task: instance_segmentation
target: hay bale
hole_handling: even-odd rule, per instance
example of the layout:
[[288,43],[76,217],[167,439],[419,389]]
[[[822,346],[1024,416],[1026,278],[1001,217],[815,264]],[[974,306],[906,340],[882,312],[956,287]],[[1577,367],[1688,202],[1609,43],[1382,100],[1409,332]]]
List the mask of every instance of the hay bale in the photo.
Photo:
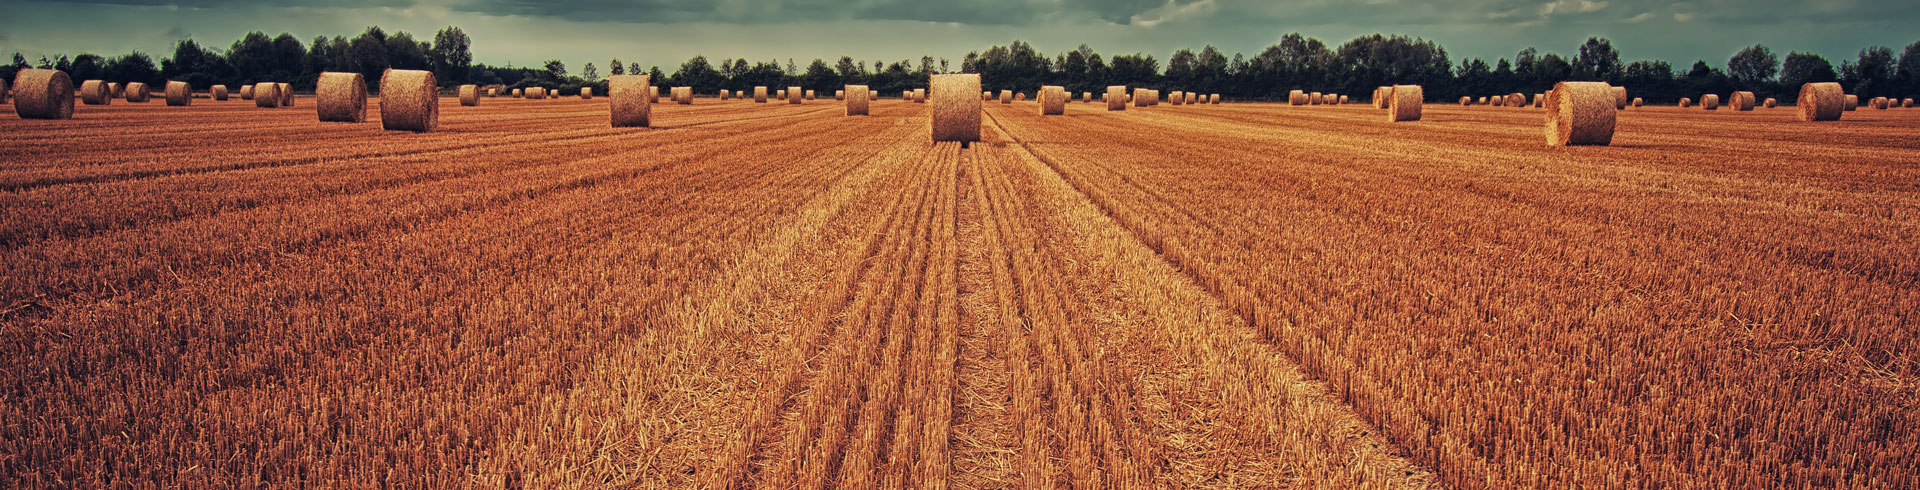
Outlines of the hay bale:
[[457,90],[460,106],[478,106],[480,97],[477,85],[471,84],[464,84],[459,86]]
[[718,94],[721,101],[730,100],[731,96],[731,92],[726,89],[721,89]]
[[1677,101],[1677,106],[1683,108],[1691,107],[1692,103],[1692,99],[1683,97]]
[[768,91],[766,86],[755,86],[753,90],[753,98],[756,103],[766,103],[768,99]]
[[229,91],[227,86],[222,84],[218,84],[210,87],[210,95],[213,101],[226,101],[229,97]]
[[983,91],[981,94],[981,99],[984,103],[984,101],[988,101],[992,99],[992,93],[989,91]]
[[1108,86],[1104,94],[1104,98],[1109,111],[1125,111],[1127,104],[1127,87],[1117,85],[1115,86]]
[[1569,146],[1584,145],[1605,146],[1610,144],[1615,128],[1621,90],[1602,82],[1559,82],[1555,87],[1550,98],[1546,103],[1545,130],[1548,146]]
[[1843,112],[1845,96],[1844,91],[1840,84],[1835,82],[1804,83],[1795,101],[1800,113],[1800,119],[1807,122],[1820,121],[1835,121],[1840,120]]
[[594,95],[593,87],[581,87],[579,98],[588,100],[592,99]]
[[1216,93],[1209,95],[1209,104],[1217,105],[1221,103],[1220,95]]
[[[1458,103],[1462,106],[1471,106],[1473,101],[1472,101],[1471,97],[1465,96],[1461,96]],[[1387,101],[1383,99],[1378,105],[1386,103]]]
[[1702,109],[1710,111],[1715,110],[1720,106],[1720,97],[1716,94],[1703,94],[1700,100],[1700,105]]
[[690,86],[677,86],[669,88],[669,100],[680,105],[692,105],[692,94]]
[[89,80],[82,82],[79,88],[79,95],[81,102],[87,105],[110,105],[112,99],[111,90],[107,83],[101,80]]
[[[1388,102],[1387,97],[1391,87],[1381,86],[1375,88],[1371,95],[1370,102],[1375,109],[1385,109]],[[1461,97],[1461,105],[1468,105],[1471,99],[1467,97]]]
[[1289,105],[1297,106],[1308,105],[1307,94],[1300,90],[1291,90],[1288,97]]
[[49,120],[72,119],[75,99],[74,87],[68,74],[58,70],[30,68],[19,70],[16,74],[11,87],[0,87],[7,90],[17,116],[21,119],[45,119]]
[[[649,127],[652,98],[656,93],[650,83],[649,75],[640,74],[636,75],[614,75],[609,77],[610,121],[612,127]],[[755,87],[760,100],[764,101],[765,92],[764,87]]]
[[[1901,107],[1906,108],[1910,108],[1914,107],[1915,103],[1913,98],[1904,98],[1902,100]],[[4,87],[0,87],[0,89],[4,89]]]
[[165,102],[167,106],[191,106],[193,92],[190,83],[179,81],[168,81],[165,87]]
[[1488,105],[1489,101],[1488,97],[1483,96],[1478,99],[1477,100],[1476,104],[1481,105]]
[[1013,96],[1012,91],[1003,89],[999,91],[998,98],[1001,104],[1011,104],[1013,100]]
[[[111,97],[116,99],[124,97],[124,88],[121,83],[113,82],[109,82],[108,86],[111,92]],[[0,86],[0,102],[5,102],[6,98],[5,97],[7,91],[4,86]],[[0,84],[6,83],[6,80],[0,80]]]
[[1043,86],[1037,94],[1041,115],[1064,115],[1069,96],[1063,86]]
[[842,101],[846,100],[846,92],[843,88],[842,90],[835,90],[835,100]]
[[1349,96],[1345,95],[1339,95],[1336,102],[1338,104],[1345,104],[1349,102]]
[[798,105],[803,103],[802,98],[803,95],[801,87],[790,87],[785,90],[786,99],[788,100],[790,104]]
[[437,128],[438,114],[437,79],[431,71],[387,69],[383,74],[380,84],[382,126],[387,130],[400,130],[420,132],[431,132]]
[[1170,104],[1175,106],[1182,105],[1185,99],[1185,92],[1176,90],[1169,93],[1169,100]]
[[[367,94],[363,75],[355,72],[323,72],[317,80],[315,100],[319,122],[335,122],[358,123],[364,122],[366,116]],[[382,94],[383,119],[386,113],[385,106],[390,103],[389,94],[385,93],[386,81],[382,79]],[[461,86],[461,101],[464,106],[469,95],[468,86]]]
[[1752,111],[1757,105],[1756,95],[1750,91],[1736,91],[1730,95],[1729,108],[1735,111]]
[[1630,103],[1630,99],[1626,87],[1615,86],[1611,88],[1611,94],[1615,104],[1616,110],[1627,108]]
[[787,90],[785,89],[776,90],[775,99],[780,100],[787,100]]
[[1772,97],[1766,99],[1761,103],[1762,107],[1771,109],[1772,108],[1776,108],[1778,104],[1777,99]]
[[1091,102],[1092,94],[1090,91],[1082,91],[1079,98],[1080,102],[1085,103]]
[[270,82],[254,84],[251,91],[257,108],[278,108],[281,98],[278,91],[278,85]]
[[847,116],[864,116],[870,114],[871,92],[867,85],[846,85],[843,91]]
[[1876,109],[1881,110],[1887,110],[1889,105],[1887,97],[1877,97],[1873,99],[1872,106]]
[[9,81],[5,79],[0,79],[0,104],[10,103],[11,93],[9,89]]
[[1136,88],[1133,93],[1132,98],[1135,107],[1149,107],[1153,105],[1150,101],[1153,98],[1151,89],[1141,88]]
[[285,107],[289,108],[295,106],[295,95],[290,83],[277,83],[278,93],[280,97],[280,107]]
[[516,88],[511,91],[511,97],[516,98],[524,98],[524,93],[523,89]]
[[1015,92],[1015,101],[1025,101],[1027,98],[1023,92]]
[[668,88],[663,86],[659,87],[655,91],[649,94],[649,104],[658,103],[661,93],[661,92],[668,90]]
[[804,100],[816,100],[816,94],[815,90],[807,89],[804,93]]
[[[129,82],[125,88],[125,101],[132,103],[143,103],[148,101],[151,95],[147,85],[142,82]],[[15,84],[18,85],[18,79]]]
[[1844,96],[1843,111],[1855,111],[1858,106],[1858,99],[1857,95],[1849,94]]
[[1392,95],[1389,110],[1389,122],[1416,121],[1421,119],[1422,105],[1424,100],[1422,87],[1418,85],[1395,85],[1392,90]]
[[1631,104],[1632,107],[1641,107],[1645,104],[1643,98],[1636,97],[1632,99]]
[[1524,94],[1516,92],[1517,93],[1512,93],[1504,97],[1504,105],[1508,107],[1521,108],[1526,107],[1526,97]]
[[1307,95],[1309,100],[1308,105],[1320,105],[1324,100],[1324,95],[1320,92],[1311,92]]
[[974,99],[971,94],[981,89],[980,74],[938,74],[930,76],[932,105],[930,123],[932,127],[932,140],[936,142],[947,141],[972,142],[980,140],[982,113],[982,102]]
[[917,103],[925,103],[927,100],[927,93],[926,89],[922,88],[915,88],[914,91],[914,101]]
[[486,92],[488,98],[493,98],[498,97],[498,89],[489,87]]

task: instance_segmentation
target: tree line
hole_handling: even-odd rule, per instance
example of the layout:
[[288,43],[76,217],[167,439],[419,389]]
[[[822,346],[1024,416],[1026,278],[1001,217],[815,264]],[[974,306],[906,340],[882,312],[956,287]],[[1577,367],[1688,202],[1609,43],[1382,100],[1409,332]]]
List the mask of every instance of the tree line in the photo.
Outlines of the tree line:
[[657,67],[609,60],[604,71],[591,61],[572,73],[561,59],[549,59],[537,67],[492,66],[473,62],[470,38],[458,27],[445,27],[428,42],[401,30],[390,34],[376,25],[351,38],[318,36],[305,44],[290,34],[249,33],[223,50],[209,49],[190,39],[179,41],[171,56],[157,61],[140,51],[110,58],[88,53],[41,58],[34,64],[16,52],[10,65],[0,65],[0,75],[10,79],[17,69],[33,67],[64,69],[76,80],[100,79],[163,86],[166,80],[186,81],[197,87],[281,81],[309,91],[322,71],[362,72],[373,90],[381,73],[387,68],[433,70],[443,87],[472,83],[512,88],[541,86],[568,91],[589,86],[605,87],[604,75],[649,73],[657,86],[692,86],[697,93],[793,86],[829,93],[846,84],[863,84],[884,94],[925,87],[930,73],[981,73],[985,90],[1032,91],[1042,85],[1062,85],[1072,92],[1099,92],[1110,85],[1217,93],[1239,100],[1281,100],[1294,89],[1359,95],[1385,84],[1419,84],[1431,100],[1510,93],[1540,93],[1560,81],[1601,81],[1628,87],[1637,96],[1659,104],[1702,94],[1750,90],[1761,96],[1792,100],[1802,83],[1836,81],[1860,96],[1910,96],[1920,92],[1920,41],[1906,46],[1897,57],[1890,47],[1869,47],[1836,66],[1822,55],[1791,51],[1783,59],[1762,44],[1740,50],[1719,67],[1699,59],[1683,71],[1660,59],[1625,62],[1607,38],[1589,38],[1568,56],[1527,47],[1511,58],[1450,60],[1446,50],[1435,42],[1404,36],[1366,35],[1332,48],[1320,40],[1293,32],[1250,58],[1238,52],[1230,57],[1213,46],[1175,51],[1163,63],[1148,53],[1102,55],[1087,45],[1049,56],[1022,41],[967,53],[956,68],[944,58],[862,61],[843,55],[832,63],[816,58],[802,68],[796,61],[690,58],[669,74]]

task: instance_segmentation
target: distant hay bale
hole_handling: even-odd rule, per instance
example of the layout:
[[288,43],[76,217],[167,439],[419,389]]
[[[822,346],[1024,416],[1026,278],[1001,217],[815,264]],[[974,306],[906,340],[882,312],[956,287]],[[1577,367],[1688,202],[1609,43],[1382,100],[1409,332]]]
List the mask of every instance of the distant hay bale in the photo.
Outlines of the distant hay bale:
[[[1389,95],[1391,88],[1386,86],[1375,87],[1370,100],[1372,105],[1376,109],[1383,109],[1387,108]],[[1462,96],[1460,100],[1463,106],[1471,104],[1471,98]]]
[[1885,97],[1875,97],[1872,101],[1872,107],[1879,110],[1886,110],[1889,106],[1888,99]]
[[1135,107],[1149,107],[1149,94],[1150,90],[1145,88],[1135,88],[1132,95],[1132,102]]
[[1765,99],[1762,103],[1762,107],[1771,109],[1777,107],[1778,102],[1776,98],[1770,98]]
[[594,91],[593,87],[581,87],[579,97],[582,99],[592,99],[594,95]]
[[1185,98],[1185,92],[1176,90],[1169,93],[1169,103],[1176,106],[1183,105]]
[[1620,91],[1604,82],[1559,82],[1555,87],[1546,105],[1545,130],[1548,146],[1571,146],[1584,145],[1605,146],[1610,144],[1615,129]]
[[1912,108],[1916,105],[1913,98],[1903,98],[1901,105],[1904,108]]
[[1476,104],[1481,105],[1488,105],[1489,101],[1488,97],[1483,96],[1478,99],[1477,100]]
[[381,114],[383,128],[387,130],[401,130],[419,132],[431,132],[437,128],[438,112],[437,81],[432,71],[387,69],[380,80]]
[[1545,93],[1535,93],[1532,97],[1532,106],[1536,108],[1543,108],[1546,102]]
[[[116,99],[124,96],[124,88],[121,83],[111,82],[107,84],[111,92],[111,97]],[[6,98],[4,93],[6,92],[4,85],[0,85],[0,102],[5,102]],[[0,84],[6,83],[6,80],[0,78]]]
[[193,92],[190,84],[182,81],[168,81],[165,87],[165,101],[167,106],[191,106]]
[[515,98],[524,98],[524,93],[523,89],[516,88],[511,91],[511,96]]
[[1118,85],[1107,87],[1104,96],[1105,101],[1109,111],[1124,111],[1127,106],[1127,87]]
[[718,94],[721,101],[730,100],[731,96],[731,92],[726,89],[721,89]]
[[1616,110],[1627,108],[1630,103],[1629,95],[1626,87],[1615,86],[1611,88],[1611,94],[1615,104]]
[[1692,99],[1683,97],[1677,101],[1677,106],[1683,108],[1691,107],[1692,103]]
[[273,83],[259,83],[252,86],[250,91],[256,104],[256,107],[263,108],[274,108],[279,107],[280,99],[278,85]]
[[464,84],[459,86],[457,90],[460,106],[478,106],[480,98],[477,85],[469,84]]
[[1025,101],[1027,98],[1024,92],[1015,92],[1015,101]]
[[1507,107],[1521,108],[1526,106],[1526,96],[1521,93],[1515,92],[1504,97],[1504,105]]
[[290,83],[277,83],[278,93],[280,97],[280,107],[290,108],[295,106],[295,95]]
[[844,90],[840,91],[844,96],[847,116],[864,116],[870,114],[870,104],[871,92],[867,85],[846,85]]
[[1421,119],[1422,106],[1424,99],[1422,86],[1417,85],[1395,85],[1392,90],[1392,95],[1389,110],[1389,122],[1417,121]]
[[775,94],[775,99],[780,100],[787,100],[787,89],[778,89]]
[[[367,94],[363,74],[355,72],[323,72],[317,80],[316,87],[315,103],[319,121],[357,123],[364,122],[366,116]],[[384,119],[387,105],[395,103],[386,92],[386,82],[383,77],[382,86],[382,114]],[[466,105],[468,95],[467,86],[461,86],[461,95],[462,105]]]
[[835,100],[842,101],[846,100],[846,92],[843,88],[842,90],[835,90]]
[[486,92],[487,97],[491,98],[498,97],[498,93],[499,93],[497,88],[488,88]]
[[[1459,100],[1459,104],[1463,106],[1472,106],[1472,101],[1471,97],[1466,96],[1462,96]],[[1380,105],[1388,102],[1384,99],[1380,101]]]
[[1013,100],[1013,95],[1011,90],[1002,89],[997,96],[1001,104],[1011,104]]
[[927,90],[923,88],[915,88],[914,93],[915,103],[927,103]]
[[670,100],[680,105],[692,105],[692,94],[690,86],[678,86],[669,88]]
[[1339,95],[1337,98],[1336,104],[1340,104],[1342,105],[1347,104],[1349,100],[1349,96],[1345,95]]
[[1308,105],[1319,105],[1323,103],[1325,95],[1320,92],[1311,92],[1307,95],[1309,100]]
[[753,90],[753,98],[756,103],[766,103],[768,98],[768,91],[766,86],[755,86]]
[[11,97],[11,93],[8,80],[0,77],[0,104],[5,104],[10,103]]
[[1063,86],[1043,86],[1037,94],[1041,115],[1064,115],[1069,96]]
[[649,104],[655,104],[659,103],[659,100],[662,93],[668,90],[668,87],[662,86],[656,88],[656,90],[649,94]]
[[1704,94],[1700,99],[1700,105],[1702,109],[1710,111],[1717,110],[1720,104],[1720,100],[1718,94]]
[[1289,105],[1297,106],[1308,105],[1308,97],[1306,93],[1300,90],[1291,90],[1288,97]]
[[798,105],[803,103],[802,97],[803,97],[802,89],[796,86],[787,88],[785,91],[786,98],[790,104]]
[[988,101],[992,99],[992,93],[989,91],[983,91],[981,94],[981,101]]
[[210,95],[213,101],[226,101],[229,97],[229,90],[227,86],[223,84],[218,84],[210,86]]
[[816,91],[811,89],[807,89],[804,93],[804,100],[816,100]]
[[947,141],[972,142],[980,140],[982,113],[982,102],[973,98],[972,94],[981,88],[980,74],[932,74],[930,78],[932,104],[931,111],[932,140],[936,142]]
[[[129,82],[125,88],[125,101],[132,103],[143,103],[148,101],[151,95],[147,85],[142,82]],[[16,85],[19,82],[16,75]]]
[[101,80],[89,80],[82,82],[79,88],[79,95],[81,102],[87,105],[110,105],[112,99],[111,90],[107,83]]
[[1736,91],[1729,96],[1729,108],[1735,111],[1751,111],[1756,107],[1757,103],[1755,94],[1750,91]]
[[1643,98],[1635,97],[1631,102],[1631,107],[1641,107],[1645,104]]
[[57,120],[72,118],[75,100],[74,87],[68,74],[59,70],[30,68],[18,70],[11,87],[0,87],[7,90],[17,116],[21,119],[34,119]]
[[1216,93],[1209,95],[1209,104],[1217,105],[1221,103],[1220,95]]
[[1804,83],[1795,101],[1800,113],[1800,119],[1807,122],[1822,121],[1835,121],[1840,120],[1844,111],[1844,101],[1846,96],[1841,85],[1835,82]]
[[[636,75],[614,75],[609,78],[610,120],[612,127],[649,127],[652,98],[657,93],[650,84],[649,75],[640,74]],[[755,87],[759,99],[764,100],[765,87]]]
[[1843,107],[1845,111],[1855,111],[1858,106],[1858,99],[1857,95],[1849,94],[1844,97]]

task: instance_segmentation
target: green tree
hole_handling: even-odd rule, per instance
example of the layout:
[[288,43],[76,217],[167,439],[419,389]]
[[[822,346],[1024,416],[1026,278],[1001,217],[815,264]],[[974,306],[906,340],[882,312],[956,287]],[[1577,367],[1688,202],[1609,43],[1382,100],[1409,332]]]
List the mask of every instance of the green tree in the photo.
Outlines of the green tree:
[[1863,99],[1877,96],[1894,95],[1897,87],[1892,86],[1895,65],[1891,49],[1885,47],[1875,46],[1860,51],[1855,61],[1843,63],[1841,71],[1841,82],[1847,85],[1850,93],[1858,94]]
[[1759,87],[1771,82],[1778,71],[1780,61],[1765,45],[1757,44],[1750,47],[1742,49],[1729,60],[1727,73],[1732,79],[1743,87],[1748,88]]
[[621,61],[617,57],[610,59],[609,68],[610,75],[617,76],[625,74],[625,68]]
[[1573,63],[1573,71],[1572,76],[1574,80],[1617,82],[1621,74],[1621,64],[1618,51],[1612,46],[1610,40],[1604,38],[1590,37],[1579,49]]
[[466,83],[472,62],[471,41],[468,35],[459,27],[449,26],[437,32],[429,52],[430,61],[437,78],[441,83],[452,84]]
[[1784,88],[1793,93],[1797,94],[1798,89],[1806,83],[1829,82],[1838,81],[1838,76],[1830,62],[1820,55],[1811,53],[1792,52],[1785,58],[1779,77]]
[[549,59],[544,62],[543,67],[548,75],[554,80],[559,80],[563,78],[567,75],[567,69],[565,65],[561,60],[555,59]]
[[597,68],[592,62],[587,62],[582,69],[582,77],[586,80],[590,82],[599,80],[599,76]]

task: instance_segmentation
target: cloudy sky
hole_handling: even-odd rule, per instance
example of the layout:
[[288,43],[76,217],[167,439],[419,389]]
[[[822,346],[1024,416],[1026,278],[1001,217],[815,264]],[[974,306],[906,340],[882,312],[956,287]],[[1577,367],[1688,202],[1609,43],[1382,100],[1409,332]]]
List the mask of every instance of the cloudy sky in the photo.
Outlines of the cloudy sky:
[[1315,0],[371,0],[0,0],[0,56],[88,52],[112,55],[139,49],[163,58],[176,40],[189,37],[221,49],[248,31],[290,32],[305,42],[318,35],[354,35],[369,25],[411,32],[426,41],[442,26],[459,25],[471,36],[476,60],[492,64],[534,65],[555,57],[576,68],[589,61],[603,66],[610,57],[671,69],[695,53],[717,58],[832,60],[843,54],[863,60],[917,59],[923,54],[952,59],[955,67],[966,52],[1021,38],[1050,55],[1086,42],[1103,54],[1144,52],[1163,60],[1177,48],[1209,45],[1253,56],[1288,32],[1301,32],[1333,44],[1371,33],[1403,34],[1439,41],[1455,59],[1509,57],[1526,46],[1567,54],[1588,36],[1610,37],[1625,60],[1666,59],[1681,68],[1699,58],[1720,67],[1739,48],[1759,41],[1779,52],[1810,51],[1848,60],[1862,47],[1880,45],[1898,48],[1920,40],[1920,0]]

